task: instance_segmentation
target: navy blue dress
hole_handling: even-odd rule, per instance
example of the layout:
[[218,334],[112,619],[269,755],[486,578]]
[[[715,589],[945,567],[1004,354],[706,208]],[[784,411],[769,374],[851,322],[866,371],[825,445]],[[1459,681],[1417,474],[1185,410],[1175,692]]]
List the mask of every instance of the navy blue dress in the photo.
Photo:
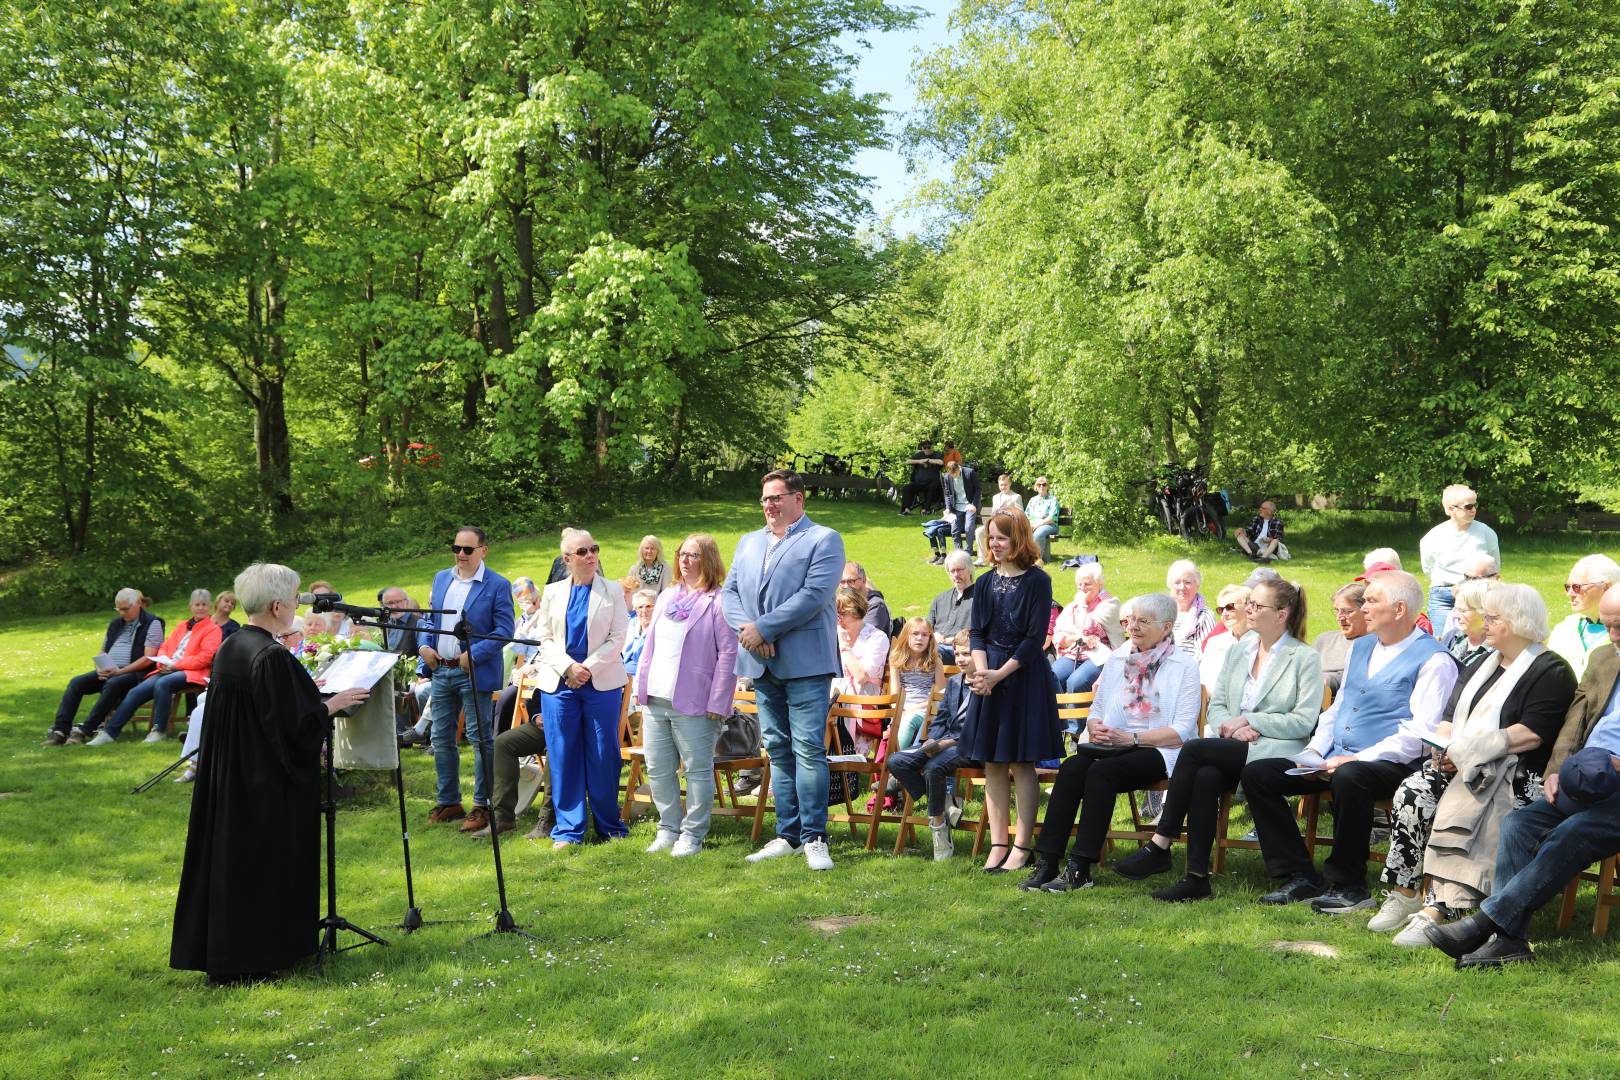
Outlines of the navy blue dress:
[[995,571],[981,577],[975,584],[970,622],[971,648],[986,652],[989,669],[997,669],[1009,658],[1017,658],[1021,667],[985,696],[973,695],[962,736],[962,754],[976,761],[1002,763],[1028,762],[1061,757],[1062,749],[1054,682],[1043,652],[1052,603],[1052,583],[1047,573],[1033,566],[1022,574],[1012,578]]

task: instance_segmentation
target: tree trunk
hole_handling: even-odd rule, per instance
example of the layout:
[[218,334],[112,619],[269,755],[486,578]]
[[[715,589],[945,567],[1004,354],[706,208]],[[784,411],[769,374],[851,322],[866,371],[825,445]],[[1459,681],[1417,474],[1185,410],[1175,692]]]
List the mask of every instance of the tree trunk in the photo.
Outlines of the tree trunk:
[[269,511],[278,515],[290,514],[294,506],[290,491],[290,440],[285,411],[285,388],[282,378],[262,374],[257,377],[255,400],[255,443],[263,503]]
[[682,460],[684,427],[684,397],[676,404],[671,417],[670,426],[671,448],[668,471],[675,472],[680,468]]
[[607,473],[609,440],[612,428],[612,416],[600,403],[595,410],[594,441],[594,476],[598,481],[605,480]]

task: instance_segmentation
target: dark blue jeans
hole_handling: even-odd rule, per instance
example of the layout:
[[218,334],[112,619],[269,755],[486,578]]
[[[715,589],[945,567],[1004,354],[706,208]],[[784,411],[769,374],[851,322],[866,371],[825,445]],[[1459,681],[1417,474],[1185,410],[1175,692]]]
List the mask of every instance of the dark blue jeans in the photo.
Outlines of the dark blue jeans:
[[809,841],[826,839],[827,800],[830,780],[826,751],[826,727],[831,679],[830,674],[780,680],[767,672],[754,681],[763,745],[771,764],[771,787],[778,835],[796,846]]
[[168,731],[173,694],[190,682],[191,676],[188,672],[177,671],[164,675],[157,675],[147,679],[127,693],[107,724],[107,734],[115,739],[138,708],[148,701],[152,702],[153,730]]
[[1501,824],[1492,895],[1483,902],[1480,909],[1509,936],[1526,939],[1531,914],[1561,893],[1573,877],[1593,863],[1620,851],[1620,793],[1595,803],[1583,811],[1567,817],[1543,798],[1511,812]]
[[98,729],[107,715],[114,710],[128,692],[141,682],[143,672],[130,673],[103,680],[94,672],[77,676],[71,680],[60,702],[52,729],[65,735],[71,730],[72,724],[84,697],[100,695],[83,726],[85,731],[92,734]]
[[890,773],[915,800],[921,799],[926,792],[928,814],[933,817],[944,816],[950,804],[949,790],[954,770],[969,766],[956,747],[948,747],[931,758],[919,749],[892,752],[887,759]]

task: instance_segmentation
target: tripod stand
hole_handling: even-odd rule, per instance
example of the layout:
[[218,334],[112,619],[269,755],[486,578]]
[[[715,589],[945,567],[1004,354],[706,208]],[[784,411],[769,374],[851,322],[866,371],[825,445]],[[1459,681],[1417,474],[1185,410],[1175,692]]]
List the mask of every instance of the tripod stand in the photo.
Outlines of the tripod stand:
[[320,934],[316,957],[319,965],[327,955],[336,955],[340,950],[337,936],[339,931],[349,931],[366,939],[345,948],[353,948],[369,943],[387,945],[386,941],[380,936],[360,927],[339,915],[337,910],[335,874],[336,855],[335,850],[336,807],[335,790],[335,767],[333,761],[333,747],[335,724],[332,718],[328,718],[325,725],[324,744],[324,790],[321,806],[325,820],[326,841],[325,846],[327,915],[319,922]]

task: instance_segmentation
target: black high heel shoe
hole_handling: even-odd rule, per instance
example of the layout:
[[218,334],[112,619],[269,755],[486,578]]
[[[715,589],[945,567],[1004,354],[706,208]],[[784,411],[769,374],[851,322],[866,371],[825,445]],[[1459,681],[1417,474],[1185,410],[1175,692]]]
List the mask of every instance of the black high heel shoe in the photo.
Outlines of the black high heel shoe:
[[1010,848],[1008,844],[993,844],[989,845],[992,853],[997,848],[1009,849],[999,860],[987,864],[982,868],[983,872],[990,874],[1000,874],[1008,872],[1003,865],[1010,854]]
[[[1013,844],[1010,849],[1025,852],[1026,858],[1022,865],[1015,867],[1004,867],[1009,873],[1029,869],[1036,861],[1034,848]],[[1011,855],[1011,851],[1009,851],[1008,859]]]

